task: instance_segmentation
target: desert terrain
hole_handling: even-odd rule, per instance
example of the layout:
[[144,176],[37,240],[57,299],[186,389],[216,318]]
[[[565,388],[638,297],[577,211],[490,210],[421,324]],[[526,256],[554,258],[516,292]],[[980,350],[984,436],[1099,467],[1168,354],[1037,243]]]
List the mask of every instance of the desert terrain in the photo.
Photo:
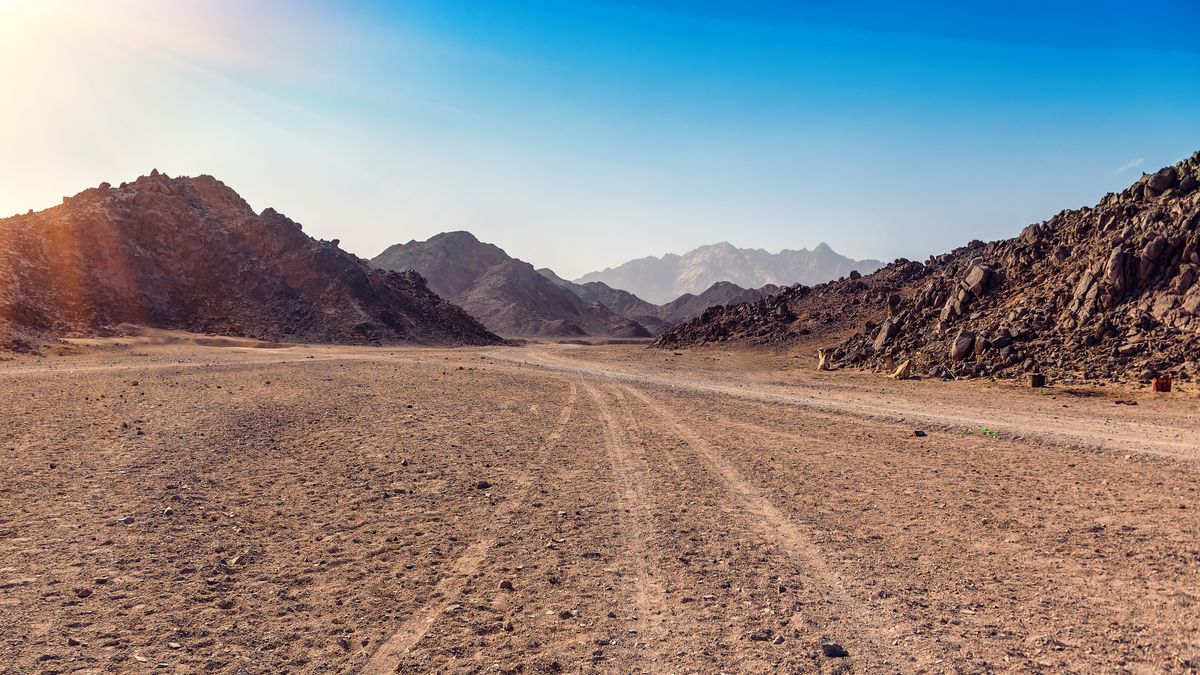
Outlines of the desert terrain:
[[1195,672],[1200,666],[1200,396],[1195,386],[1165,394],[1112,386],[1031,390],[989,381],[892,380],[864,371],[815,372],[812,358],[712,348],[671,352],[630,345],[588,346],[545,344],[457,348],[275,347],[249,340],[140,338],[81,341],[57,355],[0,358],[0,671],[8,673],[217,672],[246,673],[535,672]]

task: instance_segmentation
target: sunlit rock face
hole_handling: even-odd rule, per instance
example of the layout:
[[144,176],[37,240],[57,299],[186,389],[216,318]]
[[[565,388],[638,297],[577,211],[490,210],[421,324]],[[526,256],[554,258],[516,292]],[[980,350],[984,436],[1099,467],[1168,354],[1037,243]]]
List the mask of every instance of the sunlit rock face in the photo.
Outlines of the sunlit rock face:
[[432,293],[418,274],[378,271],[336,245],[308,237],[297,223],[269,208],[258,214],[235,192],[211,176],[171,178],[156,171],[116,188],[106,183],[68,198],[55,208],[0,220],[0,329],[8,343],[75,334],[113,334],[128,324],[278,340],[347,343],[411,342],[449,344],[496,342],[497,338],[457,307]]

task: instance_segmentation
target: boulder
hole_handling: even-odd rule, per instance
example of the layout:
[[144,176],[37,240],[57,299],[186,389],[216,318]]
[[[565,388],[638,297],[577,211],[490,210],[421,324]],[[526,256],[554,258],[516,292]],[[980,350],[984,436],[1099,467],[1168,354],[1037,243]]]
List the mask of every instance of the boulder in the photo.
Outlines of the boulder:
[[880,326],[873,345],[876,350],[882,349],[897,333],[899,329],[898,325],[890,318],[884,320]]
[[817,368],[820,371],[826,371],[831,369],[831,351],[824,349],[818,349],[817,352],[818,363]]
[[964,280],[965,285],[967,290],[977,297],[982,296],[990,283],[992,275],[992,270],[987,266],[980,264],[975,264],[969,270]]
[[1176,186],[1178,178],[1176,171],[1173,167],[1167,167],[1159,171],[1152,175],[1147,182],[1148,187],[1157,192],[1161,193]]
[[973,332],[967,330],[963,330],[953,339],[950,350],[950,358],[955,361],[961,361],[965,360],[973,355],[976,336]]
[[1131,290],[1131,265],[1133,258],[1125,248],[1114,248],[1111,253],[1104,267],[1103,279],[1112,290],[1114,295],[1119,297]]

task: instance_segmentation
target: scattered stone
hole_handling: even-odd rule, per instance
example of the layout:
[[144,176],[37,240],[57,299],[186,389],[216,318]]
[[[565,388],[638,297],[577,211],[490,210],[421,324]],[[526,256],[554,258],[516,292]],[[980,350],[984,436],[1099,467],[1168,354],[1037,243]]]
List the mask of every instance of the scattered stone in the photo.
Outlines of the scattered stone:
[[820,371],[826,371],[831,369],[831,350],[819,349],[817,351],[818,364],[816,368]]
[[492,484],[486,480],[481,480],[476,483],[476,488],[480,490],[485,490],[491,488]]
[[916,430],[913,432],[915,437],[926,437],[927,435],[926,431],[920,430]]
[[774,633],[772,629],[764,627],[756,630],[749,634],[748,638],[752,641],[769,641],[774,637]]
[[844,647],[837,643],[829,641],[824,641],[822,644],[822,652],[826,657],[833,658],[840,658],[847,657],[850,655]]
[[81,599],[85,599],[93,595],[93,590],[86,588],[79,588],[74,591],[76,596]]
[[501,590],[505,590],[510,591],[514,590],[514,586],[512,580],[505,579],[500,582],[499,587]]

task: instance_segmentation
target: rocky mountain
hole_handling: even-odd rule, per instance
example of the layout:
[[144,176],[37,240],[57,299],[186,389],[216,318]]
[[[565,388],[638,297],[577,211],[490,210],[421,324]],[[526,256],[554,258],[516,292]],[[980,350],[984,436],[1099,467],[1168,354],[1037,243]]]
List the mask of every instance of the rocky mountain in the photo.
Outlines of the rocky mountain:
[[[1123,192],[1108,195],[1096,206],[1061,212],[1046,221],[1028,226],[1015,238],[990,243],[976,242],[921,263],[899,261],[868,277],[845,280],[811,289],[791,289],[758,303],[710,312],[659,337],[660,346],[732,341],[784,344],[823,340],[834,347],[834,363],[880,368],[886,359],[911,359],[917,372],[946,377],[996,376],[1011,377],[1034,371],[1060,378],[1142,380],[1160,374],[1190,380],[1200,370],[1200,159],[1200,152],[1181,163],[1144,176]],[[848,309],[839,329],[813,332],[814,319],[841,305]]]
[[848,275],[852,271],[868,273],[882,266],[881,262],[873,260],[856,261],[834,252],[828,245],[821,243],[815,249],[785,250],[773,254],[761,249],[740,249],[726,242],[704,246],[682,255],[670,254],[633,260],[616,267],[583,275],[576,283],[602,282],[612,287],[624,289],[653,303],[667,303],[685,294],[701,294],[717,282],[727,281],[743,288],[758,288],[768,285],[816,284]]
[[553,338],[570,337],[651,337],[650,331],[638,322],[621,315],[600,302],[586,299],[537,272],[530,264],[511,257],[497,246],[481,242],[468,232],[450,232],[437,235],[424,242],[412,241],[390,247],[370,262],[377,267],[394,271],[413,270],[427,278],[432,289],[459,305],[493,331],[505,336]]
[[646,301],[629,292],[613,288],[602,282],[590,282],[583,284],[577,284],[562,278],[548,268],[540,268],[537,272],[559,286],[569,290],[586,302],[601,304],[620,315],[637,322],[649,330],[654,335],[658,335],[674,324],[661,318],[662,308]]
[[387,343],[488,344],[500,340],[463,311],[431,292],[418,274],[377,271],[333,242],[316,241],[303,233],[300,225],[270,208],[258,214],[231,189],[211,176],[170,178],[156,171],[115,188],[106,183],[73,196],[51,209],[0,220],[0,336],[0,346],[23,348],[41,339],[73,333],[89,335],[111,333],[119,323],[278,340],[342,343]]
[[658,316],[671,325],[682,323],[699,315],[711,307],[719,307],[756,301],[764,297],[782,290],[780,286],[768,285],[758,289],[745,289],[725,280],[713,284],[698,295],[689,293],[682,295],[674,300],[659,307]]

